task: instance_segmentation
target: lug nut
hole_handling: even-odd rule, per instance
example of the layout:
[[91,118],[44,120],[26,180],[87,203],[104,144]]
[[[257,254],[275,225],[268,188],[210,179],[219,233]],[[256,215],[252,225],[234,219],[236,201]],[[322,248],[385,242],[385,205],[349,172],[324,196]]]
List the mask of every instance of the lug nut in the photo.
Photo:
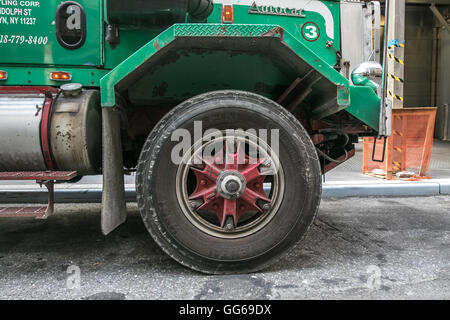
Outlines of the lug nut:
[[234,230],[234,221],[232,217],[230,216],[229,216],[226,221],[225,228],[227,231],[231,231]]
[[271,161],[272,160],[268,159],[267,160],[263,162],[262,166],[265,167],[270,167],[271,165]]
[[202,202],[201,201],[197,201],[193,200],[194,201],[189,201],[189,205],[191,209],[195,210],[202,205]]

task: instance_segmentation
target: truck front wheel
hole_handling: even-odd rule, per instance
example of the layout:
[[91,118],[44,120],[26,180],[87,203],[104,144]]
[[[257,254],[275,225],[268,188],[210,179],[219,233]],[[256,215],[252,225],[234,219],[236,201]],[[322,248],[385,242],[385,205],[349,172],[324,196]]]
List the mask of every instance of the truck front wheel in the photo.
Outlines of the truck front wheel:
[[181,103],[162,119],[150,134],[142,150],[138,165],[136,181],[138,204],[144,222],[151,235],[164,251],[181,264],[199,271],[213,274],[254,272],[269,266],[304,236],[318,209],[321,193],[320,166],[316,152],[308,134],[297,120],[281,106],[261,96],[242,91],[217,91],[198,96]]

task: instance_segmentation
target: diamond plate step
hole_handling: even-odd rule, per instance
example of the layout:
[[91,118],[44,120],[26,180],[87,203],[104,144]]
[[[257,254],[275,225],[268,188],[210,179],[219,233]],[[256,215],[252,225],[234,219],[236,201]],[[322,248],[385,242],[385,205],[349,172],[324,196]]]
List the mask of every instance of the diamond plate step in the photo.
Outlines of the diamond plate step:
[[63,181],[67,181],[72,179],[77,176],[77,171],[40,171],[38,172],[0,172],[0,180],[30,180],[43,181],[48,180]]
[[24,206],[22,207],[0,207],[0,218],[23,217],[34,217],[37,219],[45,219],[54,212],[54,181],[67,181],[77,177],[77,171],[41,171],[39,172],[0,172],[0,180],[34,180],[41,185],[45,185],[48,190],[48,202],[47,206],[29,207]]
[[46,214],[47,210],[47,206],[42,206],[38,207],[0,207],[0,217],[28,217],[43,218]]

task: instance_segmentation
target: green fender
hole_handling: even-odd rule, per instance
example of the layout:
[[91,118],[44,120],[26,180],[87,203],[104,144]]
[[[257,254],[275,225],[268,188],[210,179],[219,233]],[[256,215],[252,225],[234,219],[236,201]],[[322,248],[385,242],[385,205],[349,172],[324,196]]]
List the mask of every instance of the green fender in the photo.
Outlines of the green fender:
[[[189,38],[193,41],[201,39],[208,39],[216,42],[220,41],[238,39],[266,40],[271,39],[278,42],[283,51],[287,48],[291,55],[289,59],[292,63],[292,54],[299,63],[306,64],[317,71],[325,80],[320,95],[327,96],[326,102],[334,97],[337,111],[344,109],[374,129],[378,131],[380,99],[369,86],[354,86],[341,74],[288,32],[279,26],[275,25],[241,24],[232,24],[228,25],[218,24],[176,24],[164,31],[125,60],[103,77],[100,82],[101,90],[101,103],[104,108],[116,106],[116,90],[129,84],[140,70],[157,58],[158,54],[168,47],[175,44],[177,40]],[[326,108],[328,104],[324,102],[322,108]]]

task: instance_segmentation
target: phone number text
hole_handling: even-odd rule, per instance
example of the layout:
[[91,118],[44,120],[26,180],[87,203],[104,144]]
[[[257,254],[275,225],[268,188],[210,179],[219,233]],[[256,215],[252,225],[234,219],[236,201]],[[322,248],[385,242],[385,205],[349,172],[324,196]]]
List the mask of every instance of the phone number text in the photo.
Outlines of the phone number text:
[[32,45],[46,45],[48,42],[48,37],[46,36],[34,36],[12,35],[0,35],[0,44],[16,44],[21,45],[25,44]]

